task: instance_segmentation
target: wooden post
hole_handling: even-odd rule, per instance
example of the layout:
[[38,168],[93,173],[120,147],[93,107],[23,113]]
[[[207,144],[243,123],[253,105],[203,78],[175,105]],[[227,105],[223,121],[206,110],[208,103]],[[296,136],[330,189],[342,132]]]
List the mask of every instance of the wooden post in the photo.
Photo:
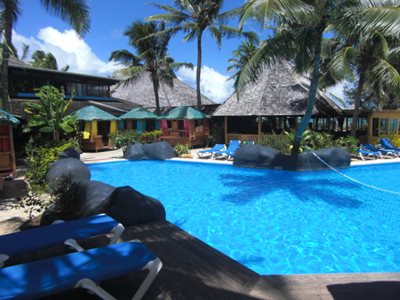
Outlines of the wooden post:
[[228,142],[228,116],[225,116],[224,119],[224,136],[225,144],[229,143]]
[[257,139],[257,143],[260,143],[261,142],[262,128],[262,116],[258,116],[258,130]]
[[16,175],[16,159],[14,146],[13,135],[13,129],[12,125],[9,125],[9,135],[10,151],[12,162],[12,171],[11,175],[14,176]]

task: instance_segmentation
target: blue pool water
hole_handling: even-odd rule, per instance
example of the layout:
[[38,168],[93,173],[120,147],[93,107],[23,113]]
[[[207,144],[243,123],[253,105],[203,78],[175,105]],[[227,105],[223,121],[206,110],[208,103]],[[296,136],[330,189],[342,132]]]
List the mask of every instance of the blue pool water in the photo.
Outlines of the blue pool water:
[[[348,272],[400,272],[400,196],[371,189],[354,183],[332,171],[298,172],[236,168],[231,166],[195,163],[144,161],[97,164],[89,165],[93,180],[99,180],[115,186],[129,185],[143,193],[159,199],[165,206],[168,220],[215,248],[260,274],[294,274]],[[358,180],[378,187],[400,192],[400,164],[353,167],[341,171]]]

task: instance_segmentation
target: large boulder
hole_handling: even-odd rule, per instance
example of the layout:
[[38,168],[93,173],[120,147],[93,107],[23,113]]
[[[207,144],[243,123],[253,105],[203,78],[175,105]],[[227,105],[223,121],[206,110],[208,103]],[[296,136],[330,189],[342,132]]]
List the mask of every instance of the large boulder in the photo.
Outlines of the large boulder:
[[244,144],[235,152],[235,156],[233,164],[237,166],[246,167],[261,167],[270,168],[273,161],[276,155],[280,153],[279,151],[272,148],[259,145]]
[[172,158],[176,156],[174,149],[169,143],[163,141],[161,142],[157,142],[148,144],[144,144],[138,143],[128,145],[124,153],[124,158],[130,160],[149,160],[147,159],[156,160],[164,160]]
[[69,192],[69,198],[71,202],[54,205],[47,209],[41,219],[41,225],[47,225],[58,219],[69,220],[85,217],[102,213],[106,213],[125,226],[131,226],[159,220],[165,220],[166,214],[164,206],[157,199],[144,195],[128,186],[120,187],[117,188],[99,181],[81,181],[73,184]]
[[71,147],[70,147],[60,153],[59,157],[60,159],[67,158],[74,158],[80,160],[80,154],[75,148]]
[[170,159],[177,156],[176,155],[176,154],[173,147],[168,143],[164,141],[160,141],[162,142],[157,142],[143,145],[143,150],[148,158],[150,159],[157,160],[163,160]]
[[115,189],[115,187],[98,181],[89,181],[85,180],[85,181],[74,182],[67,193],[69,194],[67,198],[69,202],[57,203],[48,208],[43,214],[41,218],[41,225],[47,225],[58,219],[67,220],[80,218],[105,212],[104,209],[105,202]]
[[314,151],[305,151],[296,156],[285,155],[274,149],[258,145],[243,145],[235,153],[234,165],[241,167],[255,167],[299,171],[313,170],[328,169],[329,167],[340,168],[348,167],[350,165],[351,157],[349,153],[343,148],[326,148]]
[[139,143],[134,143],[136,144],[129,144],[124,152],[124,158],[130,160],[145,160],[149,159],[143,149],[143,144]]
[[128,186],[121,187],[117,187],[105,202],[104,211],[109,215],[120,222],[125,226],[132,226],[155,221],[160,220],[165,220],[166,214],[164,206],[156,199],[145,195]]
[[63,158],[65,159],[60,159],[53,163],[50,168],[46,175],[46,183],[51,186],[55,188],[60,185],[61,185],[65,182],[73,183],[79,181],[89,181],[91,176],[90,171],[86,165],[78,159],[72,158]]

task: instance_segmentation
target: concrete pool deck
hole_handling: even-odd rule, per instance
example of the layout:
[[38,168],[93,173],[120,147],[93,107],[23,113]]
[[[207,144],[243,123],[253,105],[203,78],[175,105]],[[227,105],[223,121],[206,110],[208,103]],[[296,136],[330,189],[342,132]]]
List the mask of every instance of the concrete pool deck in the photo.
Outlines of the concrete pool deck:
[[[85,152],[81,154],[81,160],[86,163],[112,162],[113,161],[124,161],[122,149],[107,151],[99,152]],[[192,158],[174,158],[170,160],[194,162],[212,163],[219,164],[232,165],[232,161],[229,161],[220,159],[202,158],[198,158],[197,153],[200,149],[191,150]],[[368,165],[376,164],[393,163],[400,163],[400,157],[398,158],[370,159],[364,160],[365,161],[355,158],[353,158],[351,162],[351,166]],[[208,147],[203,149],[209,149]]]

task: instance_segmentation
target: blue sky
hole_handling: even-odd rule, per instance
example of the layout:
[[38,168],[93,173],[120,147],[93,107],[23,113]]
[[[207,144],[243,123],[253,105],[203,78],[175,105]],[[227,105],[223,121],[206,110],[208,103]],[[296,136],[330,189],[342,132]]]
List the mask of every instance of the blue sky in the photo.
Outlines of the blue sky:
[[[50,16],[42,7],[39,0],[21,0],[22,14],[15,27],[14,42],[18,49],[23,43],[30,44],[30,54],[37,49],[52,52],[56,57],[61,67],[67,64],[70,65],[70,71],[108,76],[118,67],[107,61],[112,50],[125,49],[133,50],[128,46],[128,40],[123,34],[124,30],[135,20],[142,20],[152,14],[161,13],[158,9],[150,5],[150,3],[173,5],[173,0],[138,1],[134,0],[88,0],[91,13],[91,29],[82,39],[64,22],[55,17]],[[221,50],[210,36],[206,34],[203,41],[203,69],[202,92],[215,101],[220,102],[226,99],[232,91],[232,83],[225,80],[231,75],[226,71],[231,54],[241,41],[237,39],[224,40]],[[172,38],[169,48],[171,56],[177,61],[190,62],[196,65],[197,55],[195,42],[182,42],[182,35],[177,35]],[[181,79],[193,86],[195,70],[183,70],[177,73]],[[226,0],[223,11],[240,6],[245,1],[241,0]],[[247,29],[260,30],[258,26],[247,25]],[[260,37],[265,38],[266,32]]]

